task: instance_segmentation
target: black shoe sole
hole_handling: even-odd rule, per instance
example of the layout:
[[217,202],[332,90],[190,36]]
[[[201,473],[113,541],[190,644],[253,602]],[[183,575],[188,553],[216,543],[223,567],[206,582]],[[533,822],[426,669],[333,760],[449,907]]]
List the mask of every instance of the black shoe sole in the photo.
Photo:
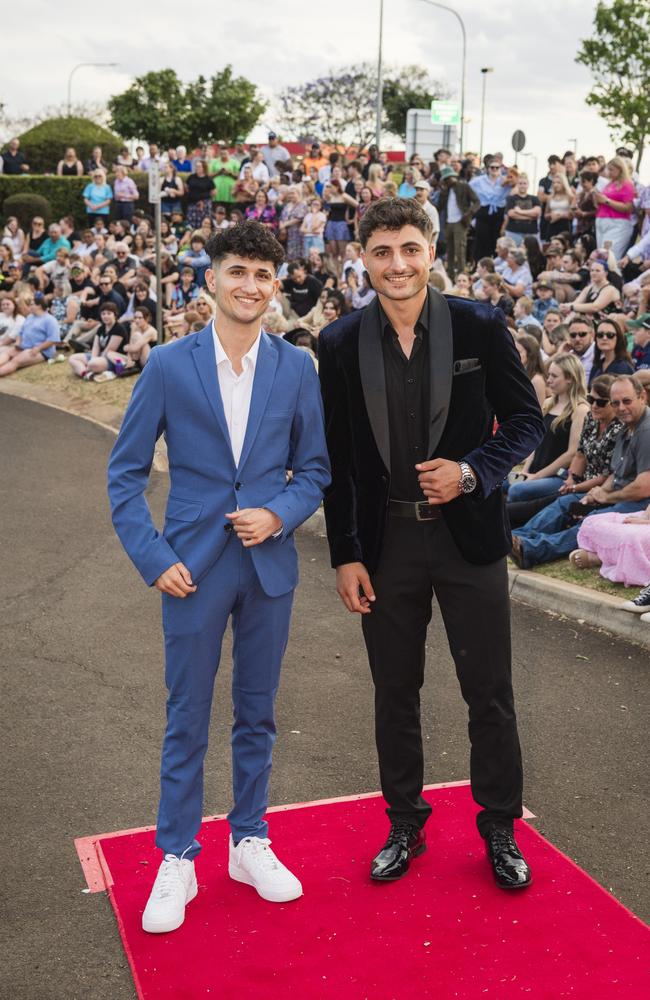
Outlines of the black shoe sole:
[[524,889],[528,887],[532,884],[533,880],[532,876],[528,881],[524,883],[514,884],[501,884],[495,877],[495,883],[499,888],[507,891]]
[[[402,874],[395,876],[385,876],[370,874],[370,878],[375,881],[384,882],[395,882],[401,880],[408,872],[409,868],[408,866]],[[426,842],[417,848],[411,855],[409,862],[409,867],[411,861],[425,852],[427,848]]]

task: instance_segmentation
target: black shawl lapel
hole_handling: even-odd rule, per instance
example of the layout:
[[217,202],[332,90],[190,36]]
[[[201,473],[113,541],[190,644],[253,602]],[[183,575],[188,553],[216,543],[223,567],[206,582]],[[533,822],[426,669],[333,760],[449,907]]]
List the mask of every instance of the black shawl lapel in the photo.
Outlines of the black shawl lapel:
[[381,315],[378,298],[375,298],[363,311],[359,332],[359,359],[360,375],[367,412],[377,447],[386,468],[390,472],[390,441],[384,365],[382,348]]
[[440,441],[446,423],[452,386],[453,348],[451,317],[448,303],[443,295],[429,285],[428,295],[429,311],[428,316],[430,372],[430,419],[427,457],[431,458]]

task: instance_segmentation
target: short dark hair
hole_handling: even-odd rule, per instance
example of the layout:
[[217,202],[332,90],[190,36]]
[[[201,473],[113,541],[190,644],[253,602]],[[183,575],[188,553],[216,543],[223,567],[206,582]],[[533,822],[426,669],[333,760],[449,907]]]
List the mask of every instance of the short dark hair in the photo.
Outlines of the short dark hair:
[[297,259],[288,264],[287,272],[290,276],[294,274],[296,270],[301,269],[306,270],[306,262],[301,259]]
[[599,176],[596,172],[587,170],[583,170],[580,174],[580,179],[582,182],[587,181],[595,185],[596,185],[599,179]]
[[433,225],[431,219],[415,200],[411,198],[382,198],[371,204],[363,216],[359,226],[359,240],[364,249],[370,237],[376,230],[397,231],[408,225],[414,226],[430,241],[433,234]]
[[573,326],[578,324],[586,325],[593,333],[594,329],[594,323],[590,316],[585,315],[583,316],[574,316],[569,323],[568,326],[569,330]]
[[100,316],[104,312],[110,311],[117,319],[119,316],[119,310],[117,306],[114,302],[109,300],[104,302],[100,304],[99,309]]
[[272,263],[277,271],[284,258],[284,250],[281,244],[265,226],[254,220],[247,220],[236,225],[219,231],[209,238],[206,245],[206,251],[214,264],[220,262],[229,255],[233,255],[254,260],[268,261]]
[[152,319],[152,315],[150,310],[145,306],[136,306],[134,309],[134,313],[139,312],[141,313],[146,322],[150,323]]

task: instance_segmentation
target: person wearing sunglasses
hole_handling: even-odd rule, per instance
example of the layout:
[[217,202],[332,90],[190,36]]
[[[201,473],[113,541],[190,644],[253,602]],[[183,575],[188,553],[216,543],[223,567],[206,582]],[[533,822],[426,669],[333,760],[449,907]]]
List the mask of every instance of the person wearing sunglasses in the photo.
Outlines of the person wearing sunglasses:
[[604,373],[612,375],[619,374],[634,374],[635,369],[627,349],[627,342],[621,326],[617,320],[611,319],[604,319],[598,325],[596,331],[594,363],[590,374],[589,385],[598,376]]
[[575,356],[581,363],[585,373],[585,378],[588,384],[591,377],[595,353],[595,329],[593,321],[589,316],[576,316],[568,323],[568,339],[565,344],[561,346],[561,350]]
[[521,569],[529,569],[536,565],[567,556],[578,547],[578,535],[581,519],[575,515],[584,509],[584,518],[600,515],[604,511],[626,514],[638,513],[646,508],[650,499],[650,413],[643,385],[637,376],[616,376],[610,387],[610,403],[618,419],[623,426],[616,436],[607,478],[603,484],[591,487],[576,504],[576,498],[570,493],[559,496],[523,526],[513,531],[512,559]]

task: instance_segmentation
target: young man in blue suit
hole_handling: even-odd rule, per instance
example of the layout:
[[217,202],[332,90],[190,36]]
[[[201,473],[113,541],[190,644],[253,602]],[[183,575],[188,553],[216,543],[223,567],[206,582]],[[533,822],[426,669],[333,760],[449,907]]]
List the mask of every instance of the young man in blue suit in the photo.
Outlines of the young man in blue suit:
[[[186,905],[198,892],[194,868],[203,803],[203,762],[207,747],[212,693],[228,618],[233,618],[233,807],[230,813],[229,873],[235,880],[252,885],[264,899],[282,903],[302,895],[301,883],[271,852],[265,819],[275,730],[274,703],[288,634],[293,593],[299,577],[293,531],[317,509],[330,478],[318,381],[310,355],[261,330],[262,317],[279,286],[275,275],[284,255],[281,246],[263,225],[251,220],[212,236],[206,247],[212,263],[205,276],[216,303],[215,320],[198,333],[153,351],[137,383],[109,463],[109,492],[114,526],[123,545],[147,584],[161,591],[168,696],[156,841],[164,856],[142,920],[144,931],[169,932],[182,924]],[[156,442],[164,433],[169,459],[170,489],[163,532],[156,531],[144,495]]]
[[364,264],[378,297],[363,310],[344,317],[322,331],[319,341],[319,363],[333,480],[324,500],[327,530],[339,595],[349,610],[360,614],[375,688],[375,724],[381,783],[392,827],[388,839],[371,864],[371,877],[388,882],[404,876],[411,860],[425,849],[424,826],[432,809],[422,796],[424,766],[420,722],[420,689],[424,679],[425,645],[434,592],[441,610],[463,696],[469,707],[471,793],[482,808],[476,819],[498,884],[505,888],[527,887],[532,877],[513,837],[513,819],[522,814],[522,770],[511,680],[509,602],[506,557],[511,545],[501,489],[506,474],[535,448],[543,434],[542,414],[501,312],[488,305],[442,296],[427,284],[433,256],[431,221],[413,199],[380,199],[364,215],[360,229]]

